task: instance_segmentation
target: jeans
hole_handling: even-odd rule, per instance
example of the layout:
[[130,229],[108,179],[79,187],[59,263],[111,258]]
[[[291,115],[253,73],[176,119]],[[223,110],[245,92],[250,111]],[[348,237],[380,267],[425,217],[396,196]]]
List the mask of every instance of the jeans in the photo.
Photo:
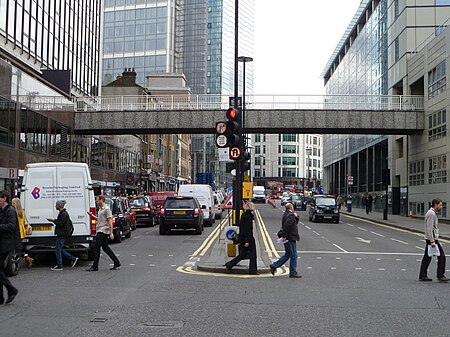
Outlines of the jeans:
[[0,299],[4,299],[3,292],[3,286],[5,286],[7,290],[8,294],[9,294],[15,290],[16,288],[13,286],[4,273],[4,262],[8,255],[8,253],[1,253],[0,256]]
[[95,254],[94,261],[92,266],[93,268],[98,269],[99,260],[100,256],[100,248],[102,248],[105,253],[110,257],[114,264],[114,266],[116,266],[120,265],[120,263],[118,259],[114,253],[109,246],[109,235],[101,232],[98,232],[96,236],[95,247]]
[[290,271],[289,275],[296,275],[297,273],[297,254],[296,241],[294,240],[290,240],[284,244],[285,250],[285,254],[277,261],[273,263],[272,264],[273,267],[278,268],[282,266],[289,258],[290,260],[290,265],[289,267]]
[[[437,277],[439,278],[444,276],[445,272],[446,259],[445,254],[438,240],[434,240],[440,252],[440,256],[437,257]],[[427,269],[432,259],[433,258],[428,256],[428,246],[432,244],[430,240],[426,240],[426,245],[424,255],[421,264],[419,278],[423,278],[427,277]]]
[[56,248],[55,252],[56,256],[56,262],[57,266],[62,268],[63,266],[63,257],[70,260],[70,261],[74,263],[75,257],[69,253],[65,250],[64,251],[64,246],[66,239],[67,238],[57,237],[56,240]]

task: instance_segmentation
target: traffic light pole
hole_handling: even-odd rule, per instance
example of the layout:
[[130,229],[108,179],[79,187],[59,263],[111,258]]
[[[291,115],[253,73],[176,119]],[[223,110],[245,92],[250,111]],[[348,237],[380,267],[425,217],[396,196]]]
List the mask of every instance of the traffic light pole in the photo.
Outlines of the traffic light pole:
[[[242,177],[241,162],[242,158],[239,158],[236,162],[236,175],[234,180],[233,193],[233,208],[235,215],[233,218],[233,224],[238,226],[239,222],[240,214],[242,203]],[[235,0],[235,48],[234,71],[234,109],[239,112],[238,99],[239,94],[238,92],[239,88],[238,69],[238,29],[239,7],[238,5],[239,1]],[[243,114],[239,113],[239,119],[238,123],[242,126],[242,115]],[[241,153],[245,150],[243,147],[243,143],[241,140]],[[241,139],[243,139],[242,136],[242,130],[241,133]]]

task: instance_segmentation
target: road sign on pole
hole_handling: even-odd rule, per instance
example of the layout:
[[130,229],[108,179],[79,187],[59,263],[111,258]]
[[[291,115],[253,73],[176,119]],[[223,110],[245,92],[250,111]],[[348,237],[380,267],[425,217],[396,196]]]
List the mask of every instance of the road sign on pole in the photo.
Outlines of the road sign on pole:
[[353,185],[353,176],[350,176],[350,174],[347,178],[348,185]]
[[239,159],[241,155],[241,151],[240,147],[236,146],[230,148],[230,152],[229,153],[230,159],[237,160]]
[[216,139],[216,145],[220,148],[226,147],[227,145],[227,137],[224,135],[218,135]]

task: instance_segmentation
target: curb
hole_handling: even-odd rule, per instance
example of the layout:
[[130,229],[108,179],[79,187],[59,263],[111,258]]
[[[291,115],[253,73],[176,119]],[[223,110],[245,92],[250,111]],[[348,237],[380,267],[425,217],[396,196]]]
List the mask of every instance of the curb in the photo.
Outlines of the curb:
[[[411,232],[420,234],[424,234],[424,231],[418,230],[414,228],[404,226],[390,223],[388,222],[376,219],[369,218],[355,214],[350,213],[341,211],[342,214],[360,219],[373,221],[379,224],[385,225],[405,230]],[[439,237],[448,240],[450,240],[450,236],[440,234]]]

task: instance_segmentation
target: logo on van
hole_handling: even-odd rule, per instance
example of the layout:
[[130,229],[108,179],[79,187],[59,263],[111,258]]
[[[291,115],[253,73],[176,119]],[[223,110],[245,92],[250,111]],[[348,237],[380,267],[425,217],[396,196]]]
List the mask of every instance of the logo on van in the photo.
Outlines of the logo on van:
[[32,190],[32,192],[31,193],[34,199],[36,199],[40,198],[40,188],[36,187]]

